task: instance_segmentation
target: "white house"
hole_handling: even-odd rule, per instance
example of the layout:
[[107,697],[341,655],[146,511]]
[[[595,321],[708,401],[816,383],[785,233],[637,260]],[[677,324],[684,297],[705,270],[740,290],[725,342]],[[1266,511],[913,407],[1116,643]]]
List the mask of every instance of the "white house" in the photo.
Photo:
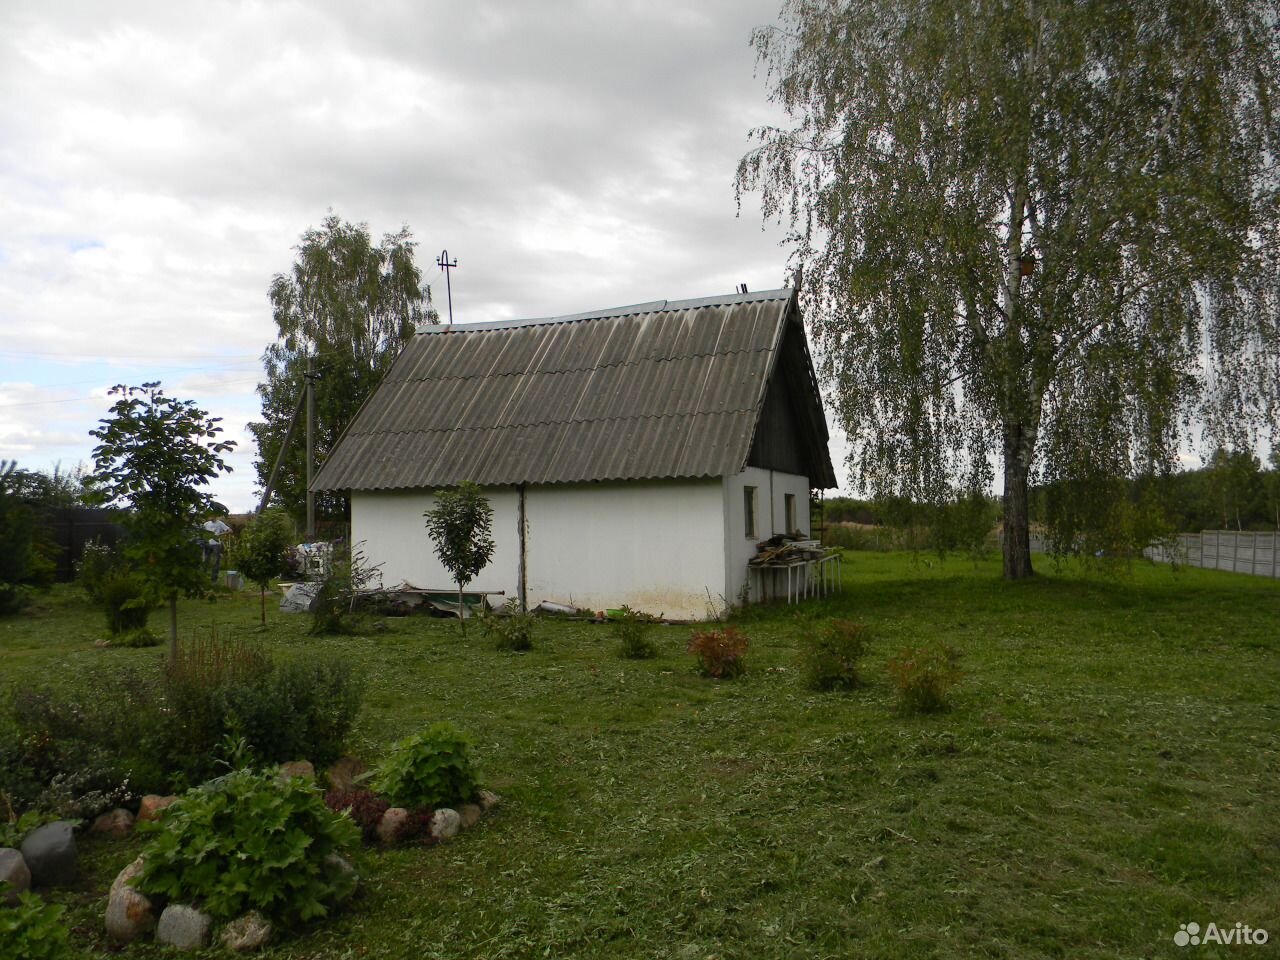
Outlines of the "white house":
[[503,592],[531,606],[548,599],[594,610],[623,606],[678,619],[701,619],[749,594],[748,562],[760,541],[782,533],[808,533],[810,490],[836,487],[823,411],[796,298],[790,289],[674,302],[660,301],[562,317],[461,326],[425,326],[417,333],[349,426],[315,479],[315,490],[350,490],[352,535],[370,561],[383,564],[383,582],[448,591],[452,581],[434,554],[422,520],[436,490],[468,480],[482,485],[495,511],[493,560],[468,589]]

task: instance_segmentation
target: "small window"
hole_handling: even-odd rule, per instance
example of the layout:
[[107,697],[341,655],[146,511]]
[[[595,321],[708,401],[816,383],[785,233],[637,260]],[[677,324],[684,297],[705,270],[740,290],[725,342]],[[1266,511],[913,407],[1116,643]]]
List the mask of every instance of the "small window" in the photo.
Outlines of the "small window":
[[784,505],[785,511],[786,533],[791,534],[798,532],[798,527],[796,513],[796,498],[794,494],[784,494]]
[[757,503],[757,488],[753,486],[744,486],[744,495],[745,536],[749,538],[757,537],[756,507]]

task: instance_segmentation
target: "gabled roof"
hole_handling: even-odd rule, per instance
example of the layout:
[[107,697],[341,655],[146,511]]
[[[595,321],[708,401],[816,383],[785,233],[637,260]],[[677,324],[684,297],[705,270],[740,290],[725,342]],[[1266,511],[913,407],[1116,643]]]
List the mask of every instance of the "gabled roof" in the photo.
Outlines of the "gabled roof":
[[812,442],[810,481],[819,486],[836,486],[827,450],[827,430],[791,289],[672,302],[660,301],[564,317],[461,326],[422,326],[341,437],[312,484],[318,490],[387,490],[449,486],[468,480],[487,486],[633,479],[714,477],[738,473],[747,463],[771,375],[784,344],[793,369],[799,355],[808,373],[798,408]]

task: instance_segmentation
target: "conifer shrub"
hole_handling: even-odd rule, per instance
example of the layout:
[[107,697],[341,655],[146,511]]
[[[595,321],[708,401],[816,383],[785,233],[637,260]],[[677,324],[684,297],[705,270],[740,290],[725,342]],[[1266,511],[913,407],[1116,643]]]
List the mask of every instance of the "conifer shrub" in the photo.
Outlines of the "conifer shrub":
[[744,657],[748,644],[748,638],[734,627],[726,626],[722,628],[703,631],[694,631],[688,645],[688,652],[695,656],[697,669],[703,676],[715,679],[730,679],[740,675],[746,670]]
[[140,827],[151,835],[143,851],[144,868],[135,885],[146,894],[195,904],[215,918],[229,919],[254,909],[274,920],[288,924],[322,917],[354,890],[355,877],[331,855],[342,855],[359,844],[359,828],[352,820],[326,806],[316,786],[300,777],[281,781],[271,773],[240,769],[196,787],[163,811],[158,821]]
[[393,805],[411,809],[440,807],[470,801],[477,789],[476,773],[470,750],[470,740],[449,722],[438,722],[397,742],[378,769],[373,782],[375,789],[387,797]]
[[906,713],[931,713],[946,709],[949,705],[948,697],[951,690],[961,679],[962,673],[958,666],[959,652],[947,645],[906,647],[888,661],[887,668],[894,683],[900,708]]
[[863,624],[836,618],[827,622],[814,634],[807,636],[802,642],[802,668],[806,684],[812,689],[822,691],[853,689],[862,683],[859,662],[866,652],[870,633]]

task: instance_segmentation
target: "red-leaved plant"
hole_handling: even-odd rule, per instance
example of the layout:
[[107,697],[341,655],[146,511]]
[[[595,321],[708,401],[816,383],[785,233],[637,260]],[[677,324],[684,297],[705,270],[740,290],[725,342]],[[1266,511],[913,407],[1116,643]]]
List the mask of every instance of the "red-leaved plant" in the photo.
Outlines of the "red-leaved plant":
[[748,645],[748,638],[730,625],[721,629],[694,631],[688,645],[688,652],[696,657],[698,671],[704,676],[716,679],[734,678],[745,671],[744,655]]

